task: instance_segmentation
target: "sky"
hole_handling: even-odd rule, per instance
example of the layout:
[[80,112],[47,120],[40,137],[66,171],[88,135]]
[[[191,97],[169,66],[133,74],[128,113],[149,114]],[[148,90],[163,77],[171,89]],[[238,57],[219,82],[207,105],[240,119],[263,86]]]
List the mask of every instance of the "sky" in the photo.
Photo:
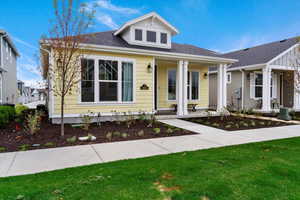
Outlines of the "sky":
[[[80,0],[90,5],[97,5],[95,14],[94,25],[89,28],[88,32],[98,32],[116,29],[127,21],[148,13],[154,11],[160,15],[179,30],[179,34],[173,37],[173,42],[196,45],[196,46],[220,52],[226,52],[245,48],[265,43],[284,39],[300,35],[300,0]],[[24,81],[27,86],[37,86],[37,83],[42,80],[38,66],[38,42],[42,35],[47,35],[50,28],[50,20],[54,18],[53,7],[52,0],[1,0],[0,11],[0,29],[4,29],[9,33],[21,56],[18,58],[17,73],[18,79]]]

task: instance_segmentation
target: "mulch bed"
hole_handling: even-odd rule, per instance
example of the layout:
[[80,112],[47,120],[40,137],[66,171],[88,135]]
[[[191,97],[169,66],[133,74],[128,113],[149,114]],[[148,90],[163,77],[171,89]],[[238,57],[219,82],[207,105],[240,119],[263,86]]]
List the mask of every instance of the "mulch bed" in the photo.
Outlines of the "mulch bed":
[[[46,121],[42,122],[40,130],[36,134],[32,135],[28,134],[25,130],[16,131],[16,123],[14,122],[10,123],[5,129],[0,129],[0,152],[8,152],[24,150],[39,149],[48,148],[69,146],[111,142],[132,140],[154,138],[176,136],[196,134],[192,132],[167,125],[159,122],[155,122],[152,127],[148,127],[149,122],[140,120],[137,120],[128,128],[125,122],[102,122],[100,126],[92,123],[88,132],[79,127],[75,128],[70,125],[65,125],[65,135],[62,139],[60,135],[60,125],[55,125]],[[89,135],[87,134],[91,134],[97,138],[95,141],[80,141],[77,139],[74,143],[66,140],[75,136],[76,138]],[[107,135],[110,131],[113,135],[111,139],[107,139]],[[155,133],[155,128],[160,128],[160,133]],[[143,135],[137,133],[142,130],[145,131]],[[122,137],[122,133],[126,133],[127,137]],[[33,147],[34,144],[38,144],[40,146]]]
[[215,117],[206,117],[196,118],[182,119],[184,120],[204,125],[229,131],[245,130],[261,128],[267,128],[284,126],[291,125],[296,125],[291,123],[285,122],[274,121],[268,120],[256,119],[244,117],[234,116],[229,116],[223,117],[217,116]]

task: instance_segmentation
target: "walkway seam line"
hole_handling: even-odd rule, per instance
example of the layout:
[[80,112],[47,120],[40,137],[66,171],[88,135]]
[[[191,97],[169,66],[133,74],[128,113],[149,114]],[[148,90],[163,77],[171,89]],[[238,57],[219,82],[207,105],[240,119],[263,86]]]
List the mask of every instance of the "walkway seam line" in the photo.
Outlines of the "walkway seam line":
[[12,167],[15,161],[16,157],[19,152],[16,152],[14,155],[13,159],[6,172],[5,176],[9,175],[8,174],[8,173]]
[[166,148],[160,145],[153,142],[154,141],[149,140],[149,142],[158,147],[170,153],[174,153],[173,152]]
[[91,146],[90,144],[90,146],[96,154],[102,163],[103,161],[104,163],[104,161],[100,155],[95,149],[92,144]]

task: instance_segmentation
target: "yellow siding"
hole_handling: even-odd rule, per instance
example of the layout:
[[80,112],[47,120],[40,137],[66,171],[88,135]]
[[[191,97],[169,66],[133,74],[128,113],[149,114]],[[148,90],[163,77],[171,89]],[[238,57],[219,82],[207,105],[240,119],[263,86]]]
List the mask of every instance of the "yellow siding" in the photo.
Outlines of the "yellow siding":
[[[115,109],[118,112],[129,112],[127,111],[136,112],[143,111],[147,112],[151,112],[153,109],[153,81],[152,77],[153,77],[152,73],[149,73],[147,69],[148,64],[153,62],[153,57],[149,56],[130,55],[110,53],[104,52],[94,51],[90,51],[85,54],[104,56],[108,56],[121,57],[131,59],[135,59],[135,102],[131,104],[123,104],[112,105],[114,104],[106,105],[94,105],[90,104],[88,105],[84,105],[79,103],[79,92],[74,92],[73,94],[66,97],[65,114],[85,114],[89,112],[89,111],[94,112],[110,112]],[[60,115],[60,97],[54,97],[54,115]],[[150,90],[141,90],[140,87],[144,84],[148,85]]]
[[[177,63],[173,62],[160,62],[157,67],[158,73],[158,109],[160,109],[171,108],[172,104],[176,104],[176,101],[168,101],[167,98],[168,91],[167,90],[167,73],[168,69],[177,69]],[[189,101],[189,103],[193,103],[197,104],[197,107],[206,108],[208,107],[209,101],[209,88],[208,75],[206,79],[203,74],[208,73],[208,66],[206,66],[199,64],[189,64],[189,65],[188,69],[194,71],[199,71],[200,89],[199,97],[200,97],[198,101]]]

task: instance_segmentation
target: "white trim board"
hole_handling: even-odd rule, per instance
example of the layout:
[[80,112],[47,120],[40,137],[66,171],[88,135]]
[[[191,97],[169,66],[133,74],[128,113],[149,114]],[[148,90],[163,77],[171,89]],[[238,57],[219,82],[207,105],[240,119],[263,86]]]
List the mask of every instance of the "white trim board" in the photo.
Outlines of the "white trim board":
[[179,32],[176,28],[169,23],[161,17],[161,16],[154,12],[150,12],[152,13],[147,14],[132,20],[127,22],[123,25],[114,33],[115,37],[117,35],[127,28],[127,27],[132,25],[138,22],[145,20],[145,19],[153,17],[158,19],[159,20],[172,31],[173,35],[178,34]]

